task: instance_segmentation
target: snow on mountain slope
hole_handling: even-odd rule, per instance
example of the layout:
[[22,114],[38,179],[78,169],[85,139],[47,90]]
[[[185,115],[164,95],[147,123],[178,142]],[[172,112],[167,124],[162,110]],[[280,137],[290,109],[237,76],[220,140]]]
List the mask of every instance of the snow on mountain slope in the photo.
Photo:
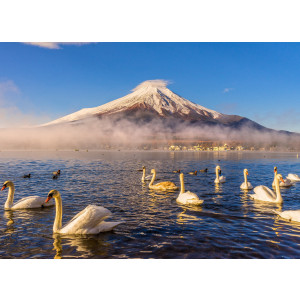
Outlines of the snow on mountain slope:
[[192,102],[174,93],[169,89],[167,87],[167,81],[163,80],[150,80],[144,82],[139,85],[129,94],[123,97],[100,106],[92,108],[85,108],[73,113],[58,119],[42,125],[43,126],[78,121],[86,118],[95,117],[103,115],[109,115],[130,110],[136,107],[147,109],[150,109],[156,112],[159,116],[164,117],[175,114],[180,117],[193,116],[193,119],[216,120],[214,121],[226,122],[226,120],[230,120],[233,116],[222,114],[199,105]]

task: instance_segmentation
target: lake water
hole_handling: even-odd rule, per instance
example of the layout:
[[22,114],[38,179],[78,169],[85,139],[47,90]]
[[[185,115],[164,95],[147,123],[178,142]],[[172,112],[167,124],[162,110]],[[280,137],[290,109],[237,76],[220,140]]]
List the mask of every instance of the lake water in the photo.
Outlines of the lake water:
[[[255,186],[262,184],[271,188],[273,177],[273,167],[277,165],[279,173],[285,176],[289,173],[296,173],[300,175],[300,162],[295,153],[214,152],[163,152],[87,151],[15,152],[0,152],[0,176],[1,184],[8,179],[15,183],[15,202],[22,197],[33,195],[46,196],[51,189],[60,190],[63,202],[63,225],[90,203],[106,207],[113,213],[111,220],[125,222],[112,232],[92,236],[67,236],[53,235],[52,228],[55,215],[55,207],[34,210],[4,211],[3,207],[7,197],[7,190],[0,192],[1,211],[0,216],[0,258],[6,258],[300,258],[300,223],[289,222],[278,218],[273,212],[274,209],[300,209],[300,183],[282,190],[284,202],[282,206],[268,205],[250,199],[247,192],[241,191],[239,187],[243,180],[243,169],[247,168],[249,172],[248,180]],[[202,206],[185,206],[177,203],[176,198],[179,192],[159,192],[149,190],[147,185],[141,183],[141,172],[137,171],[145,164],[148,174],[151,168],[156,168],[160,180],[171,180],[179,186],[179,175],[171,171],[181,169],[185,174],[186,189],[196,193],[204,202]],[[214,182],[215,176],[215,167],[218,163],[227,179],[226,183],[216,186]],[[209,171],[196,176],[188,175],[189,171],[199,170],[207,167]],[[61,169],[62,175],[56,180],[52,180],[52,172]],[[30,180],[21,177],[26,173],[32,173]]]

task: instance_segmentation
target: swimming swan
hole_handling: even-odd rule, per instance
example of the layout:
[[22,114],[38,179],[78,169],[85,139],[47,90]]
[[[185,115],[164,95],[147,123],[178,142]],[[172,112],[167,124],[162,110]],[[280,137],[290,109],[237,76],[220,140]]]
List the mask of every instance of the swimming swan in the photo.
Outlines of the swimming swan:
[[4,207],[5,210],[14,210],[23,209],[40,208],[55,205],[54,201],[50,201],[49,203],[45,203],[45,198],[37,196],[30,196],[22,198],[13,205],[13,204],[15,189],[14,185],[12,181],[5,181],[1,190],[2,191],[8,187],[9,188],[7,200],[6,201]]
[[249,174],[247,169],[244,169],[244,181],[241,185],[240,188],[244,190],[249,190],[253,189],[253,187],[251,183],[250,182],[249,183],[247,179],[247,175],[249,175]]
[[221,170],[220,166],[217,166],[216,169],[216,178],[214,182],[217,183],[224,183],[226,181],[226,177],[224,176],[218,176],[221,174]]
[[254,188],[254,194],[250,195],[249,196],[254,199],[257,200],[269,202],[274,203],[282,203],[283,201],[280,190],[279,184],[279,180],[282,181],[283,181],[282,175],[278,173],[275,179],[276,194],[271,190],[268,187],[261,185]]
[[288,173],[287,179],[291,180],[292,181],[300,181],[300,177],[296,174],[294,174],[290,173],[289,175]]
[[154,169],[152,169],[151,172],[153,175],[153,176],[150,183],[149,184],[149,188],[152,189],[167,191],[178,190],[178,188],[174,183],[169,181],[157,183],[158,184],[153,185],[154,180],[155,182],[156,174],[156,170]]
[[[151,174],[146,176],[146,169],[144,165],[142,170],[143,172],[142,177],[141,181],[142,179],[142,182],[149,181],[151,181],[152,177],[152,175]],[[154,179],[157,180],[157,179],[158,178]]]
[[55,219],[53,227],[53,232],[63,234],[97,234],[101,232],[111,231],[111,230],[122,222],[106,222],[103,220],[107,218],[112,214],[109,210],[101,206],[89,205],[83,210],[76,215],[62,228],[62,202],[60,193],[56,190],[51,190],[48,194],[46,201],[46,203],[53,198],[55,199],[56,207],[56,212]]
[[[292,184],[291,180],[287,178],[288,179],[283,179],[283,181],[279,183],[279,186],[282,187],[290,187]],[[277,167],[274,167],[274,179],[272,185],[272,187],[275,187],[275,180],[277,173]]]
[[203,202],[203,200],[200,200],[196,194],[189,191],[185,192],[184,178],[184,174],[182,173],[180,174],[180,178],[181,188],[180,193],[177,198],[176,201],[182,204],[186,204],[201,205]]

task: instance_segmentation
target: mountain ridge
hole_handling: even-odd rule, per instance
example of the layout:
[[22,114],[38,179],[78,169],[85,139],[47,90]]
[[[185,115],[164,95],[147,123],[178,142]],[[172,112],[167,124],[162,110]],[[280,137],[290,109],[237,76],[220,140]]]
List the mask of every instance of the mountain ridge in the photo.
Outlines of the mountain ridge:
[[84,108],[80,110],[42,125],[43,126],[79,121],[87,118],[113,115],[124,111],[143,110],[151,111],[162,117],[176,117],[188,120],[198,120],[214,122],[220,122],[225,124],[231,121],[239,121],[242,117],[234,115],[226,115],[204,107],[198,104],[192,102],[174,93],[166,87],[168,82],[161,80],[150,80],[142,83],[134,89],[130,94],[99,106],[90,108]]
[[221,130],[224,128],[241,129],[245,128],[258,131],[264,132],[286,134],[300,134],[282,130],[278,131],[273,129],[267,128],[245,117],[225,114],[209,109],[184,98],[173,92],[167,88],[168,81],[158,79],[145,81],[140,84],[128,94],[122,97],[99,106],[90,108],[85,108],[39,126],[44,127],[67,124],[80,124],[86,121],[92,121],[96,119],[108,119],[116,123],[121,120],[128,120],[135,124],[144,125],[154,121],[162,121],[164,128],[176,132],[177,128],[183,124],[193,127],[207,125],[214,127],[219,126]]

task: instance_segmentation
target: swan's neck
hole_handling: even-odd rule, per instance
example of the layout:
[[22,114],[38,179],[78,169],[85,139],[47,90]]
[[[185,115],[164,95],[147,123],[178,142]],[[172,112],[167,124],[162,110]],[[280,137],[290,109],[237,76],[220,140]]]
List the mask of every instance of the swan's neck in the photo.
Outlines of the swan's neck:
[[216,179],[219,180],[219,169],[216,169]]
[[58,233],[62,227],[62,202],[61,197],[59,194],[56,198],[55,196],[56,209],[55,222],[54,220],[53,231],[54,233]]
[[145,180],[145,172],[146,174],[145,168],[143,168],[142,181],[143,183]]
[[275,178],[275,182],[276,194],[277,198],[276,196],[276,201],[281,202],[283,201],[281,194],[279,182],[279,180],[276,176]]
[[180,193],[185,193],[185,189],[184,180],[183,176],[180,176],[181,189]]
[[156,171],[154,171],[152,178],[149,184],[149,186],[150,188],[153,184],[155,180],[156,176]]
[[10,186],[9,184],[9,188],[7,200],[6,200],[4,208],[6,209],[10,209],[13,205],[13,204],[15,189],[13,182]]
[[247,175],[245,171],[244,174],[244,181],[247,186],[247,181],[248,183],[247,179]]

